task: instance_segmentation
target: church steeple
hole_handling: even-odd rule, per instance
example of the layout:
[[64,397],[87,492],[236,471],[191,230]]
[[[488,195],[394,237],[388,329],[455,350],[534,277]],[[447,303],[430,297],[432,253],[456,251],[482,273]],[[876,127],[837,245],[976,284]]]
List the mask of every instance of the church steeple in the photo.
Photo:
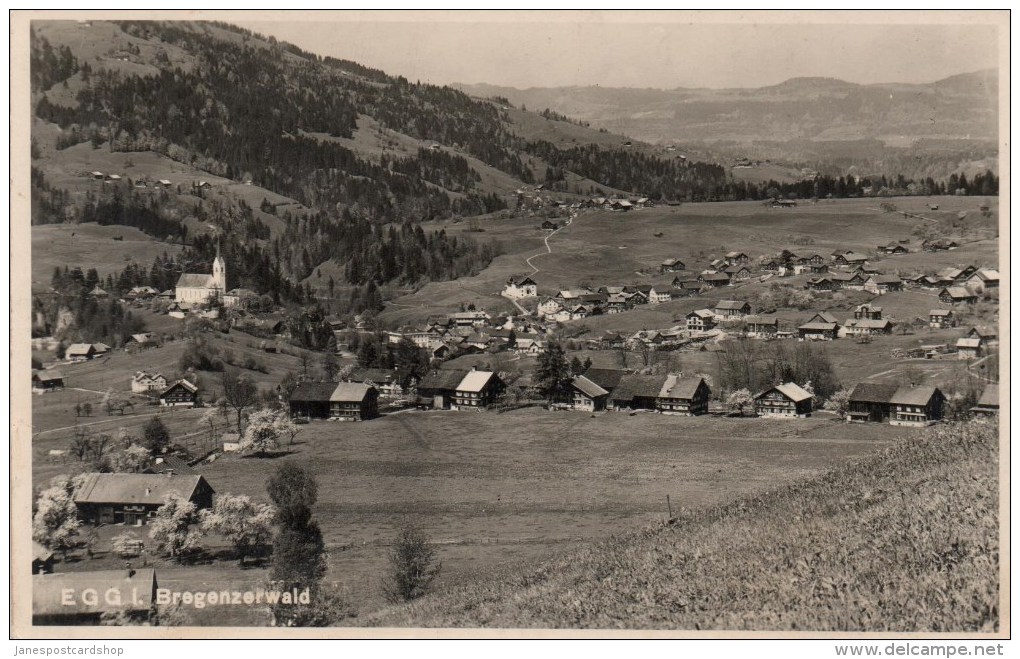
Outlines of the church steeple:
[[221,255],[220,250],[220,242],[218,238],[217,242],[216,255],[213,264],[212,273],[213,281],[212,285],[219,290],[220,294],[227,292],[226,268],[225,261]]

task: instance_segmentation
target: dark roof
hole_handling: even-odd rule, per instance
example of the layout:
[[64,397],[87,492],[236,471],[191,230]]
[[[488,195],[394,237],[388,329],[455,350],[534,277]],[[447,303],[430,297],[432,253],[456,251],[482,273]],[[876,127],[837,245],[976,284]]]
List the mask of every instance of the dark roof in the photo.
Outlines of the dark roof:
[[356,368],[351,371],[348,379],[353,382],[366,382],[370,381],[377,384],[391,383],[396,377],[396,372],[391,370],[380,368]]
[[805,330],[819,330],[828,331],[838,329],[838,323],[809,322],[802,325],[800,325],[798,329]]
[[436,389],[455,390],[469,371],[466,369],[439,369],[431,372],[424,376],[418,385],[419,389],[434,390]]
[[890,403],[898,388],[898,386],[894,384],[862,382],[855,386],[849,397],[849,402]]
[[776,325],[778,328],[778,317],[772,317],[753,315],[749,315],[744,319],[747,324],[762,325]]
[[627,373],[625,370],[601,368],[589,368],[583,373],[584,377],[593,382],[602,388],[608,391],[612,391],[619,385],[620,381]]
[[714,308],[728,310],[739,310],[750,305],[747,301],[731,300],[721,300],[715,304]]
[[657,398],[666,380],[666,375],[647,375],[629,374],[622,378],[619,384],[613,392],[612,397],[613,401],[630,401],[637,397]]
[[190,500],[203,478],[197,475],[179,475],[118,473],[92,473],[86,475],[84,482],[74,496],[75,503],[113,503],[161,505],[169,494],[176,494]]
[[328,402],[336,388],[337,384],[333,382],[300,382],[294,390],[289,399],[292,402]]
[[149,467],[148,471],[155,474],[164,474],[171,472],[176,475],[198,475],[184,459],[173,455],[169,455],[162,458],[161,464],[155,464]]

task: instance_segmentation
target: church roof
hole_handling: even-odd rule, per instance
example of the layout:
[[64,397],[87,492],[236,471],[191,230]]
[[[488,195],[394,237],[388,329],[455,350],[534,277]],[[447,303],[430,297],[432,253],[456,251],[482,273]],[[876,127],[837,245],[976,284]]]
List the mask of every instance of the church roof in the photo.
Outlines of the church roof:
[[183,273],[178,281],[177,288],[212,288],[214,281],[212,275],[207,274]]

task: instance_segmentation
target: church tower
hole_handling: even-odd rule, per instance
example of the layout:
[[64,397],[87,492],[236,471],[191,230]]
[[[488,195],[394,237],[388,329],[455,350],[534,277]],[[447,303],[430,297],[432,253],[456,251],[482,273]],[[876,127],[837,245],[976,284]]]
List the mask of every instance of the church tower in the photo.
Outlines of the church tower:
[[212,278],[211,287],[216,288],[216,295],[224,295],[227,291],[226,268],[225,261],[220,253],[220,247],[218,241],[216,256],[213,262],[212,271]]

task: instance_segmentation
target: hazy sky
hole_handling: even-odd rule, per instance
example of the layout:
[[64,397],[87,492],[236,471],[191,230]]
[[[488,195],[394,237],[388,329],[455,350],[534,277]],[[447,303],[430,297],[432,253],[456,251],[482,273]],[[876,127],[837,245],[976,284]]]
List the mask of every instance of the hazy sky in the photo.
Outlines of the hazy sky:
[[[993,67],[997,64],[997,29],[992,25],[891,23],[893,17],[874,11],[856,14],[887,24],[795,24],[779,15],[754,15],[739,23],[740,16],[706,17],[715,22],[691,24],[691,15],[663,12],[574,12],[549,15],[533,12],[502,12],[498,14],[417,14],[433,21],[408,20],[408,13],[371,14],[370,21],[339,13],[308,22],[245,20],[240,16],[230,22],[288,41],[312,52],[353,60],[391,74],[437,84],[483,82],[514,87],[588,85],[667,88],[680,87],[751,87],[775,84],[796,76],[829,76],[860,83],[889,82],[929,82],[955,74]],[[916,12],[906,20],[931,20],[932,12]],[[839,16],[821,16],[830,23]]]

